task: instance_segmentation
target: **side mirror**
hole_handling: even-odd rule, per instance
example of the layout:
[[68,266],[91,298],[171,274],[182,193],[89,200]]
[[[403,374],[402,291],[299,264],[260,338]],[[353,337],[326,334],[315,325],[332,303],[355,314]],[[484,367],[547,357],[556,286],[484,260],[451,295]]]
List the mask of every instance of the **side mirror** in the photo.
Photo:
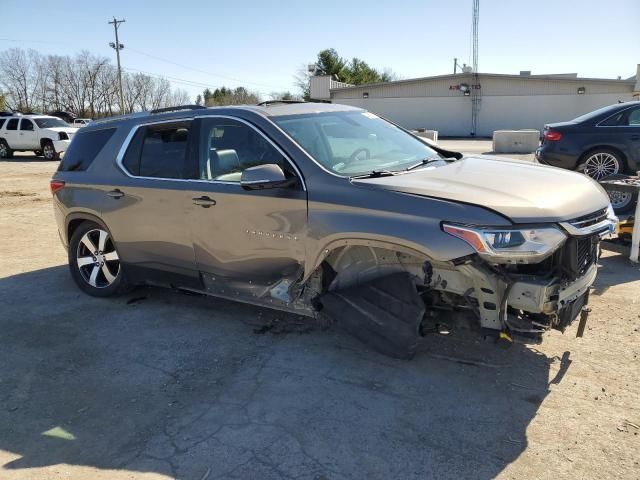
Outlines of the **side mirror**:
[[275,164],[265,164],[248,168],[242,171],[240,182],[240,186],[246,190],[270,189],[275,188],[289,187],[296,183],[296,178],[287,178],[279,165]]

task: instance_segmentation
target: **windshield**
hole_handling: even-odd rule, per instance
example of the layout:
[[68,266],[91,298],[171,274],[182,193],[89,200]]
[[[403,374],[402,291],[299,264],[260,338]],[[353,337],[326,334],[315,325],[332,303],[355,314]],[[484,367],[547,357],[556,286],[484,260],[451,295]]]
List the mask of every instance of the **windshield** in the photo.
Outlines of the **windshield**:
[[334,173],[345,176],[352,176],[380,170],[391,171],[403,170],[425,159],[440,158],[436,151],[430,148],[426,144],[386,121],[369,112],[356,111],[332,112],[277,117],[273,120],[303,147],[315,160]]
[[47,128],[64,127],[68,127],[70,126],[59,118],[51,117],[49,118],[38,118],[34,119],[39,128]]

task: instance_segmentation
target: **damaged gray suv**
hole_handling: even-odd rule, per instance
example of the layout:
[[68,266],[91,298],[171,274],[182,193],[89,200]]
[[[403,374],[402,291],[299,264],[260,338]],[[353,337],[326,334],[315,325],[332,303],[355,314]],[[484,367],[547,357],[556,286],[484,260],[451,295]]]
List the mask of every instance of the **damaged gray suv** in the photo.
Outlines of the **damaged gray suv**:
[[209,108],[186,106],[95,121],[77,133],[51,182],[59,234],[68,252],[71,275],[81,290],[93,296],[110,296],[136,284],[158,285],[246,302],[310,316],[328,315],[339,325],[381,351],[399,357],[411,357],[421,333],[438,312],[467,311],[485,332],[536,339],[547,329],[565,330],[587,304],[589,288],[595,280],[600,237],[612,232],[616,223],[607,194],[587,176],[546,166],[481,156],[465,156],[433,146],[403,129],[362,109],[330,104],[266,102],[257,106]]

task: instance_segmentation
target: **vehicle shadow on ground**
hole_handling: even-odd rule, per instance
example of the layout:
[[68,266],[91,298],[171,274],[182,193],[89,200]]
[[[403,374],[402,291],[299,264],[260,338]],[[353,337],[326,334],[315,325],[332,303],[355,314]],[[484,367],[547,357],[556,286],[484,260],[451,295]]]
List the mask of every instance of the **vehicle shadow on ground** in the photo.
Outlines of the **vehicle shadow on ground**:
[[[403,478],[494,478],[527,448],[526,430],[548,392],[550,359],[523,345],[504,347],[484,342],[471,333],[427,337],[413,361],[394,360],[367,350],[364,346],[332,329],[300,329],[307,322],[296,316],[210,298],[184,295],[147,287],[115,299],[95,299],[77,291],[64,265],[0,279],[0,348],[3,360],[0,366],[0,449],[20,456],[0,468],[16,470],[63,464],[138,472],[154,472],[178,478]],[[278,335],[260,326],[279,324]]]
[[0,164],[5,163],[35,163],[33,162],[41,163],[39,162],[46,163],[51,163],[59,160],[58,159],[52,160],[47,160],[43,156],[29,155],[21,155],[19,156],[14,156],[10,158],[4,158],[0,160]]

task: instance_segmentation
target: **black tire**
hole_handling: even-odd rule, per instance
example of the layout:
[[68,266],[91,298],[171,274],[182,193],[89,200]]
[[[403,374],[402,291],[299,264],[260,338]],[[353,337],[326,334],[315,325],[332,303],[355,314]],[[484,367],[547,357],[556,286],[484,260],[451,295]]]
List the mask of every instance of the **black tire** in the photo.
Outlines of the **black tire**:
[[638,200],[638,193],[623,192],[619,192],[609,191],[608,193],[612,202],[612,206],[615,213],[619,215],[622,214],[626,214],[635,212],[636,207]]
[[605,148],[590,151],[583,155],[578,163],[577,171],[578,170],[596,180],[601,180],[610,176],[624,173],[626,166],[624,159],[620,153],[614,150]]
[[13,156],[14,151],[10,148],[8,144],[4,139],[0,139],[0,159],[5,159],[14,157]]
[[[635,212],[636,205],[638,200],[638,193],[618,191],[607,191],[613,208],[615,213],[619,215]],[[628,178],[628,175],[619,174],[606,177],[606,180],[615,180]]]
[[43,151],[43,155],[46,160],[57,160],[59,159],[59,155],[55,150],[55,148],[52,141],[50,140],[46,140],[42,142]]
[[[106,297],[122,293],[129,289],[129,285],[125,278],[123,267],[119,260],[116,246],[109,231],[104,227],[93,222],[87,221],[78,226],[73,234],[69,243],[68,256],[69,267],[72,277],[79,288],[89,295],[97,297]],[[103,245],[104,251],[99,250],[101,235],[107,233]],[[87,239],[95,250],[91,252],[87,245]],[[84,259],[91,262],[84,265],[79,264]],[[117,260],[113,259],[113,252]]]

